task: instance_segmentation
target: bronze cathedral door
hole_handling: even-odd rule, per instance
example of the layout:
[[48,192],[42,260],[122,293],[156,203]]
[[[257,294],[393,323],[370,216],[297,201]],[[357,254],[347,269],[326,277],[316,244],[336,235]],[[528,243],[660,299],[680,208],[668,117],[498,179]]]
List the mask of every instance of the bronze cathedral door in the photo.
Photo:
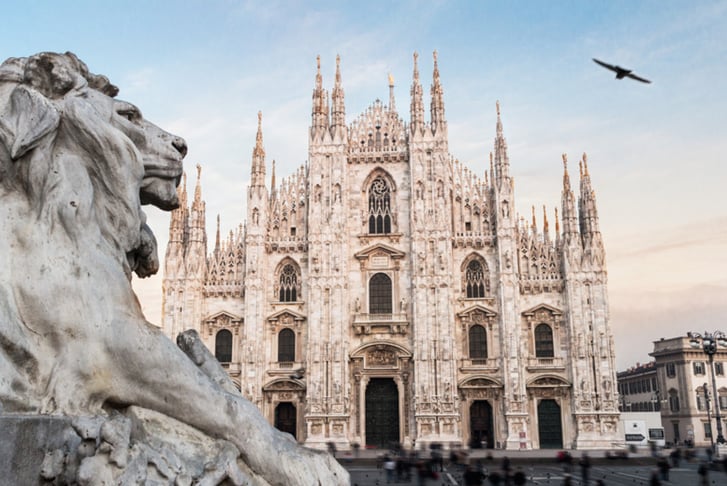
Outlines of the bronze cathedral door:
[[290,402],[280,402],[275,409],[275,415],[274,422],[276,428],[284,432],[290,433],[293,437],[297,439],[296,434],[297,421],[296,418],[296,407]]
[[493,441],[493,426],[492,407],[488,401],[480,400],[475,400],[470,407],[470,447],[475,448],[491,448],[494,446]]
[[390,447],[394,443],[400,443],[399,430],[399,396],[396,384],[392,378],[371,378],[367,386],[365,402],[366,446],[372,446],[380,448]]
[[561,414],[561,408],[555,400],[549,399],[544,399],[539,402],[538,407],[538,426],[540,449],[558,449],[563,448]]

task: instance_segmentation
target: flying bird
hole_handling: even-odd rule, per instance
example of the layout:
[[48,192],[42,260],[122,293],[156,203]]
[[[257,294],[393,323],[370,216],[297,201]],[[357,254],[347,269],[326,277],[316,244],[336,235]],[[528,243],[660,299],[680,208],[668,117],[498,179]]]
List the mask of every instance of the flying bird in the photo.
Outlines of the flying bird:
[[601,61],[597,59],[593,58],[593,61],[605,68],[610,70],[616,72],[616,79],[623,79],[624,77],[628,77],[644,83],[651,83],[651,81],[633,74],[631,70],[623,68],[619,66],[612,65]]

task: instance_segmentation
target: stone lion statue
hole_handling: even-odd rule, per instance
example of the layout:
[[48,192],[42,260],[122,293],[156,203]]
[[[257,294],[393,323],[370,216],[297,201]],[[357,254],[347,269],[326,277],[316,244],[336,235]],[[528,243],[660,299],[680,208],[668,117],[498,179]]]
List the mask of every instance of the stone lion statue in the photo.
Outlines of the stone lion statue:
[[233,443],[257,484],[303,485],[348,485],[348,473],[328,454],[301,447],[288,436],[271,427],[254,406],[224,383],[224,372],[210,364],[199,349],[182,338],[178,347],[145,319],[130,283],[132,271],[142,278],[157,272],[159,265],[155,240],[140,206],[148,203],[168,211],[178,206],[177,189],[187,148],[184,140],[146,121],[137,107],[115,98],[119,90],[104,76],[91,74],[85,64],[72,54],[41,53],[28,58],[10,58],[0,66],[0,412],[68,416],[109,416],[133,407],[152,411],[190,426],[209,437]]

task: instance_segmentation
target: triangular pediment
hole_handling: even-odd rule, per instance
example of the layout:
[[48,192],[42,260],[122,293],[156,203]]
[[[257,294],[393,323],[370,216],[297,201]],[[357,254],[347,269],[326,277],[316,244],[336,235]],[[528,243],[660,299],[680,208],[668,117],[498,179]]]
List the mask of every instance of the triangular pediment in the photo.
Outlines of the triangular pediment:
[[497,316],[497,312],[483,305],[479,304],[476,304],[469,307],[458,313],[458,317],[465,317],[470,316],[475,313],[479,313],[484,314],[485,317],[489,318]]
[[546,312],[554,316],[560,316],[564,313],[560,310],[547,304],[543,303],[522,312],[522,315],[527,316],[533,316],[539,313]]
[[237,316],[233,314],[229,313],[225,311],[221,311],[207,317],[202,320],[205,322],[210,322],[208,323],[217,322],[229,322],[234,323],[243,321],[243,317]]
[[274,313],[267,317],[267,321],[283,321],[287,319],[294,321],[302,321],[306,320],[306,316],[302,314],[296,312],[289,309],[284,309]]
[[362,260],[366,260],[373,256],[388,256],[388,257],[396,260],[401,259],[405,256],[405,253],[387,245],[379,243],[363,250],[359,252],[354,255],[356,259]]

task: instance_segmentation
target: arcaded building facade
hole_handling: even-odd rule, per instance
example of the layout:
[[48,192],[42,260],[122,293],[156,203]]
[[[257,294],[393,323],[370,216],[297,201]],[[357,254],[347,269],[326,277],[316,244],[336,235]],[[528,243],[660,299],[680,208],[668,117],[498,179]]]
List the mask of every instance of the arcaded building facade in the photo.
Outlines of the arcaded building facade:
[[205,228],[206,216],[199,173],[191,203],[184,185],[180,187],[182,206],[173,213],[164,268],[163,328],[171,337],[188,328],[196,328],[244,394],[272,423],[314,448],[333,441],[340,450],[356,445],[386,446],[393,442],[422,447],[434,442],[514,449],[575,447],[584,449],[610,447],[617,438],[618,407],[613,340],[609,322],[606,262],[595,200],[585,154],[580,163],[577,189],[572,186],[565,155],[561,202],[548,219],[544,209],[527,208],[527,222],[516,213],[515,185],[499,108],[494,119],[494,145],[489,160],[474,168],[465,167],[450,153],[444,95],[435,53],[427,119],[416,54],[406,122],[396,108],[393,80],[389,81],[388,105],[378,100],[353,120],[347,120],[340,62],[337,58],[332,91],[325,90],[319,61],[314,83],[307,162],[278,182],[273,163],[269,182],[261,115],[251,160],[251,178],[245,202],[247,217],[228,237],[219,234],[208,240]]

